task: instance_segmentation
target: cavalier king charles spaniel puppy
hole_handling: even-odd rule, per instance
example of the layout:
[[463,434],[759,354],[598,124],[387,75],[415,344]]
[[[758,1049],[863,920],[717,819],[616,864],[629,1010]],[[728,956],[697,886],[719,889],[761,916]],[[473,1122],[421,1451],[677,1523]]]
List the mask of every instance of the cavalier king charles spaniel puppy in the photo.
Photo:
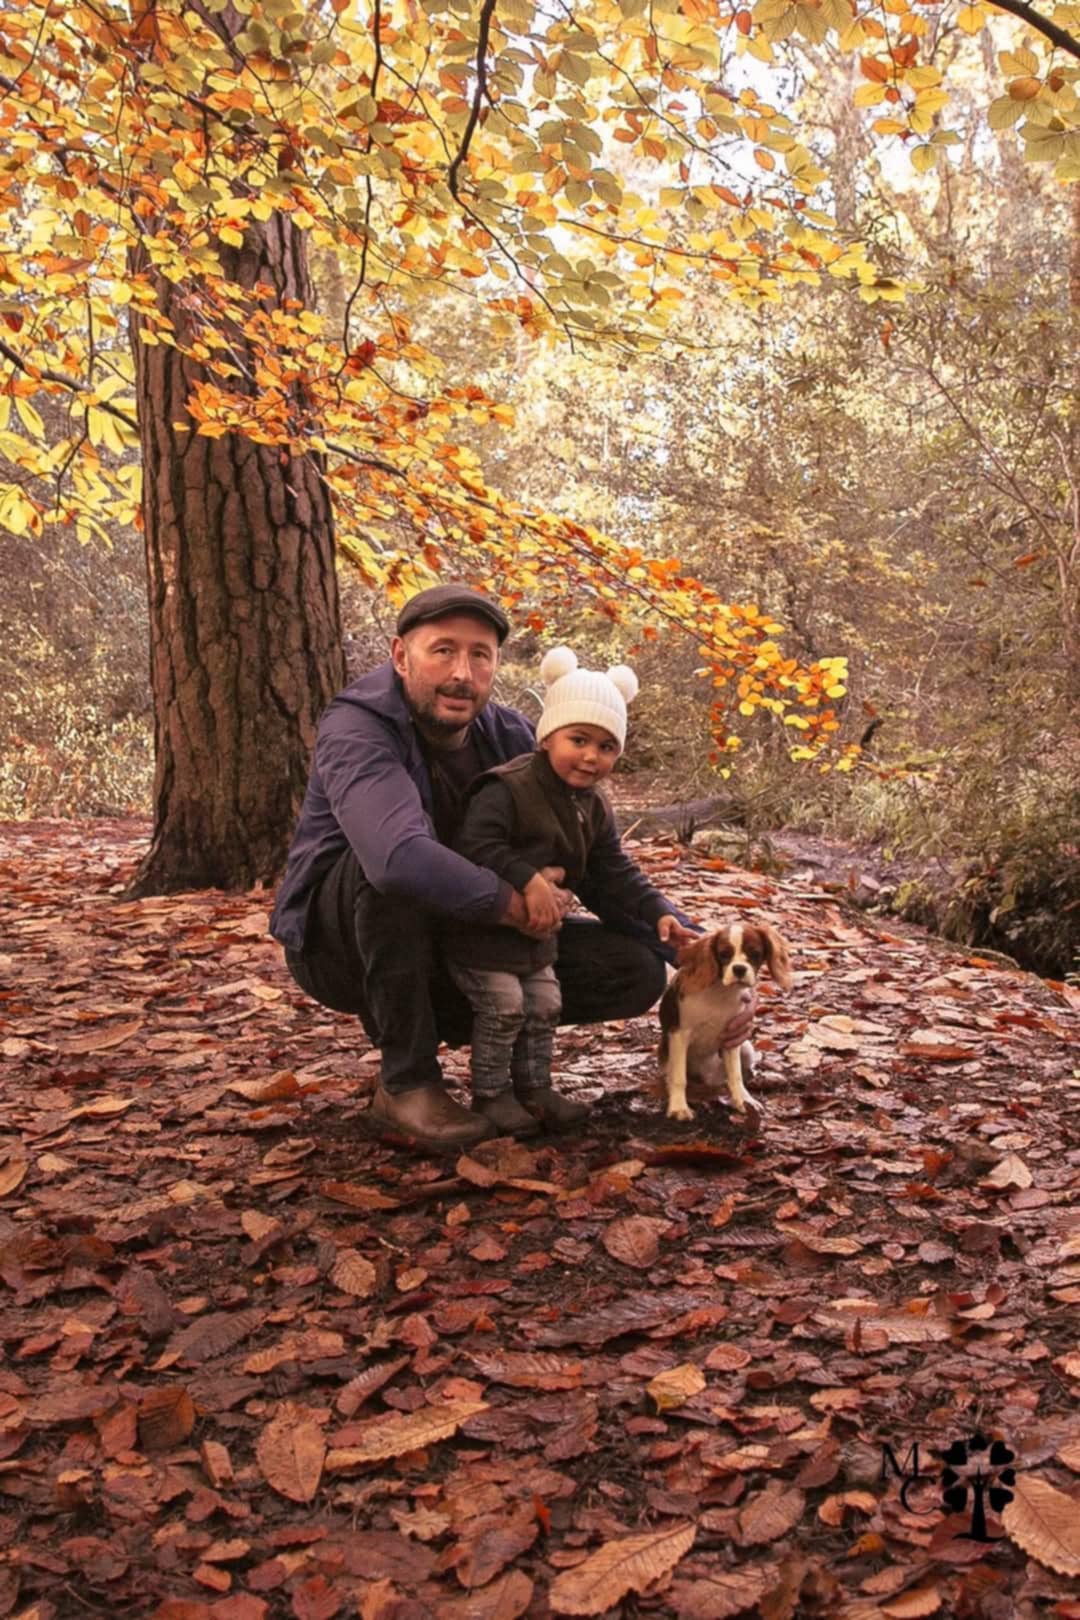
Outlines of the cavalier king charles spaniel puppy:
[[754,987],[764,966],[781,989],[789,989],[793,980],[787,944],[770,925],[737,922],[704,936],[679,952],[678,969],[658,1005],[661,1030],[659,1056],[664,1068],[668,1117],[686,1121],[694,1117],[687,1103],[687,1078],[700,1078],[708,1085],[717,1086],[720,1061],[735,1111],[744,1115],[748,1106],[761,1112],[761,1106],[746,1089],[744,1075],[753,1076],[756,1055],[750,1042],[719,1051],[720,1037],[740,1007],[742,991]]

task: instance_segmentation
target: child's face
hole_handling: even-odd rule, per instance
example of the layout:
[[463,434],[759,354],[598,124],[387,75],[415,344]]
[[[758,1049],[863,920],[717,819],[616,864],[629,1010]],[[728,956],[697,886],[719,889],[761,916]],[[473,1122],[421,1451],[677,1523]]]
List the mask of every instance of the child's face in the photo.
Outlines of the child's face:
[[605,729],[595,725],[582,723],[558,728],[544,739],[541,746],[548,754],[552,768],[561,779],[573,788],[588,788],[596,785],[610,774],[620,754],[620,748],[615,738]]

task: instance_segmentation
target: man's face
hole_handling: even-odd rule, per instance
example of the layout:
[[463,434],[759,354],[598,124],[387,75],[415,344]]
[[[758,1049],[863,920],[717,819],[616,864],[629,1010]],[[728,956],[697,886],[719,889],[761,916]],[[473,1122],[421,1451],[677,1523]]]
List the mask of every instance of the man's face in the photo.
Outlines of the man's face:
[[499,656],[499,643],[494,627],[486,619],[462,612],[421,624],[402,637],[394,637],[391,650],[394,668],[403,680],[406,698],[422,727],[432,735],[449,738],[464,731],[489,699]]

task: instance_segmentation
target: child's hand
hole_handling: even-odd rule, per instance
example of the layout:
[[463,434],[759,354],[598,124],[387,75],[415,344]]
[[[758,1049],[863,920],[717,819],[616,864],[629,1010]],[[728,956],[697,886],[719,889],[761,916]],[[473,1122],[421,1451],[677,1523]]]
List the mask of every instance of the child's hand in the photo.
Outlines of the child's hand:
[[526,907],[529,932],[537,934],[548,934],[560,926],[564,909],[555,890],[543,874],[538,872],[529,881],[522,892]]

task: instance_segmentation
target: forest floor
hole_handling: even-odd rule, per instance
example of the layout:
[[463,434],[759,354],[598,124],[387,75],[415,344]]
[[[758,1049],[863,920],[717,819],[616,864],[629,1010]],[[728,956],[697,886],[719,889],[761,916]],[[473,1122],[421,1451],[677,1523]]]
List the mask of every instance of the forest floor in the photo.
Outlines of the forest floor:
[[[552,1614],[767,1620],[1080,1617],[1080,994],[855,911],[798,865],[781,880],[654,841],[634,848],[658,885],[706,925],[745,909],[776,924],[793,949],[795,989],[761,998],[759,1092],[768,1110],[750,1127],[707,1098],[689,1126],[665,1121],[655,1089],[655,1017],[560,1033],[558,1083],[593,1104],[587,1127],[574,1137],[491,1143],[445,1163],[371,1137],[365,1119],[377,1063],[354,1020],[328,1013],[297,991],[266,931],[268,895],[209,892],[128,902],[122,892],[147,836],[145,821],[2,824],[0,832],[0,1615],[42,1620],[115,1613],[166,1620],[537,1620]],[[453,1051],[445,1069],[461,1083],[468,1054]]]

